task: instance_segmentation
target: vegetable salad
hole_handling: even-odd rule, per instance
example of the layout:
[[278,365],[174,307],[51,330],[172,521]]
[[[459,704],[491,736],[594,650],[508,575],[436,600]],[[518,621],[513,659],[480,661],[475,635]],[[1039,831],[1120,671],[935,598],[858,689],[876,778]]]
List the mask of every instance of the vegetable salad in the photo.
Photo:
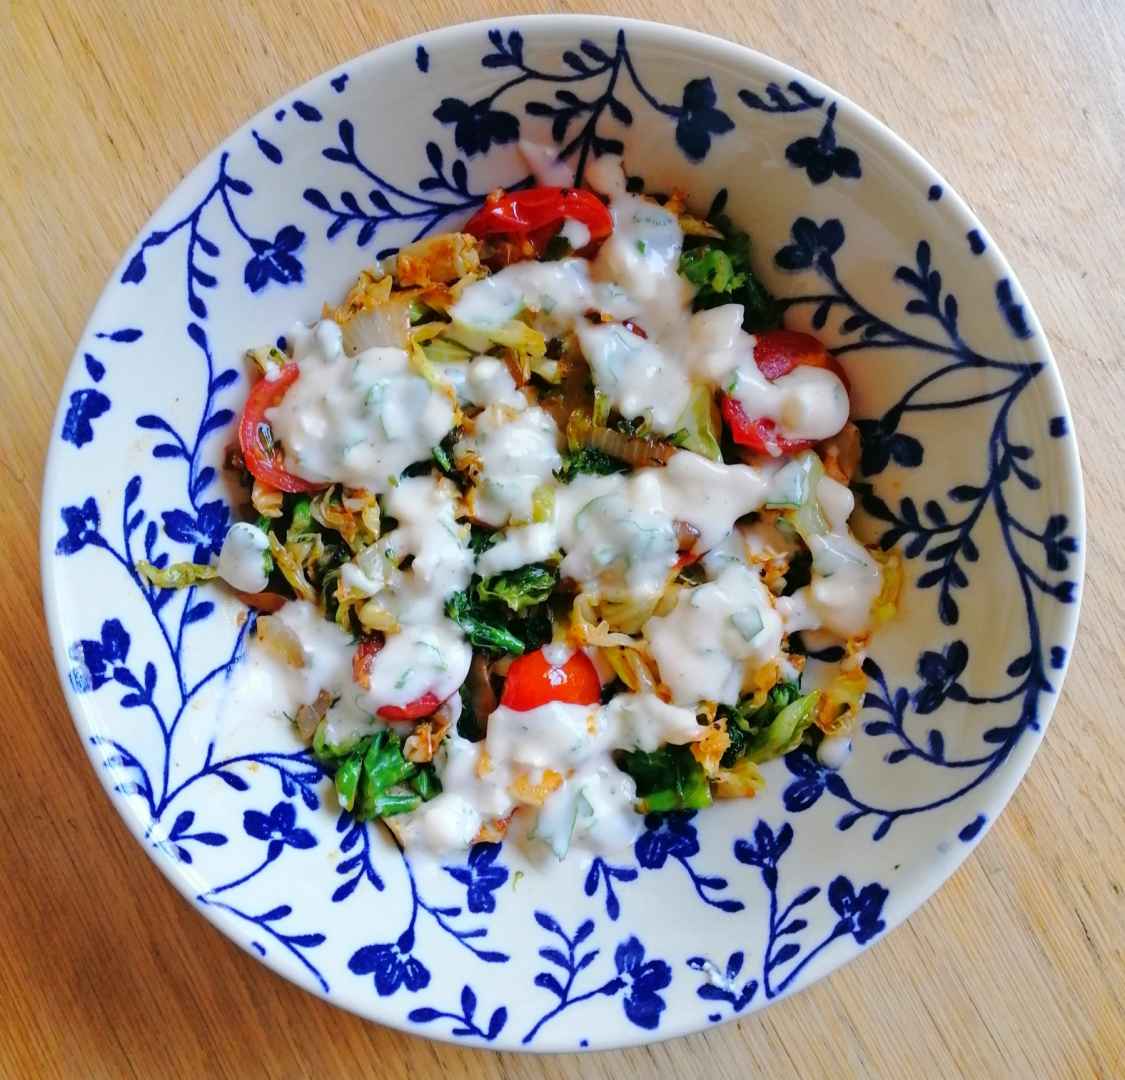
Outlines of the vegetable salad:
[[[244,713],[284,713],[333,777],[340,804],[359,819],[383,819],[402,843],[442,851],[503,838],[511,827],[562,858],[572,845],[608,851],[634,841],[644,813],[704,808],[717,798],[752,797],[764,784],[758,766],[803,744],[816,745],[823,761],[839,764],[864,693],[863,654],[872,631],[895,612],[898,563],[858,542],[849,530],[858,447],[846,374],[816,338],[781,327],[781,308],[752,271],[750,239],[719,212],[693,217],[679,191],[656,199],[630,191],[619,160],[606,155],[588,169],[588,188],[543,186],[491,196],[461,232],[424,238],[361,276],[341,304],[250,356],[256,375],[226,463],[244,482],[250,514],[229,530],[216,566],[139,567],[155,585],[177,588],[218,576],[256,611],[254,634],[231,689]],[[835,644],[842,661],[806,677],[806,654]]]

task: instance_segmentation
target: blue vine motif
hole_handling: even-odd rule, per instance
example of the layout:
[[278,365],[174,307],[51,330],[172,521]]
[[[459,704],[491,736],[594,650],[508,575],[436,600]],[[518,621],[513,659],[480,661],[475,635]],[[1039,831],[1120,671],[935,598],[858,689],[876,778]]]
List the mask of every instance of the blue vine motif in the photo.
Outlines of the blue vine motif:
[[412,1010],[407,1016],[411,1022],[423,1024],[442,1019],[452,1020],[455,1024],[450,1033],[455,1037],[472,1036],[488,1042],[493,1041],[501,1032],[506,1024],[508,1015],[506,1007],[500,1006],[493,1011],[487,1027],[483,1029],[473,1022],[478,998],[467,983],[462,990],[460,998],[460,1013],[444,1011],[430,1007],[422,1007]]
[[[266,855],[260,864],[242,876],[198,895],[197,899],[202,905],[217,907],[257,927],[276,941],[314,977],[323,991],[328,992],[329,984],[319,970],[304,954],[304,950],[318,947],[327,939],[323,933],[289,933],[278,929],[275,924],[292,913],[292,906],[284,904],[257,915],[252,915],[228,900],[217,900],[219,895],[238,888],[257,877],[289,847],[300,850],[314,847],[317,843],[312,833],[296,825],[296,810],[292,803],[281,801],[267,814],[252,810],[244,812],[243,828],[246,834],[267,844]],[[255,943],[264,956],[265,949],[259,944]]]
[[[892,462],[909,469],[923,462],[924,446],[915,436],[899,430],[911,414],[997,405],[987,445],[983,481],[950,487],[946,506],[932,498],[919,510],[913,498],[904,496],[895,510],[868,485],[858,485],[864,510],[887,526],[878,541],[885,550],[900,544],[906,559],[924,558],[931,566],[916,578],[917,588],[937,590],[937,612],[944,625],[957,625],[961,614],[954,592],[969,585],[968,567],[981,557],[975,536],[989,510],[995,517],[1021,595],[1028,636],[1027,645],[1006,667],[1014,686],[991,697],[968,692],[960,680],[970,657],[964,641],[951,642],[943,652],[925,652],[917,663],[922,685],[917,691],[890,691],[877,664],[869,658],[864,668],[883,692],[867,695],[866,704],[884,711],[891,719],[868,724],[868,733],[897,735],[903,744],[886,758],[892,764],[912,757],[940,768],[976,770],[950,794],[912,806],[882,809],[856,796],[842,777],[829,773],[798,751],[785,759],[796,779],[785,791],[784,803],[791,812],[809,808],[825,790],[854,808],[836,823],[845,830],[866,815],[876,818],[875,839],[881,839],[897,819],[947,805],[982,784],[1007,758],[1025,731],[1037,728],[1040,696],[1054,690],[1046,675],[1051,645],[1042,641],[1036,599],[1037,592],[1064,604],[1074,600],[1075,582],[1050,576],[1065,573],[1078,546],[1065,515],[1053,514],[1040,527],[1018,519],[1011,509],[1007,490],[1013,482],[1034,491],[1042,485],[1030,466],[1033,449],[1013,439],[1008,425],[1014,404],[1042,370],[1042,363],[1006,360],[984,355],[970,346],[960,331],[958,298],[945,287],[927,240],[917,243],[914,266],[898,266],[893,279],[910,290],[903,311],[937,328],[938,335],[931,338],[898,326],[862,305],[839,279],[834,259],[846,240],[843,224],[835,218],[819,224],[803,216],[792,223],[791,242],[775,254],[775,265],[786,271],[812,270],[829,285],[827,291],[786,298],[786,307],[812,307],[812,327],[823,329],[833,311],[842,314],[834,355],[878,349],[908,348],[935,356],[942,362],[911,386],[880,418],[857,420],[862,444],[861,469],[868,478],[879,474]],[[1020,712],[1014,724],[989,729],[982,736],[995,750],[959,761],[946,760],[941,732],[931,729],[924,749],[906,737],[903,718],[909,702],[921,716],[935,710],[946,698],[986,706],[1020,700]],[[972,395],[933,399],[940,382],[968,370],[997,375],[1000,386]],[[1014,336],[1022,338],[1026,323],[1006,281],[999,307]],[[1043,551],[1044,570],[1035,568],[1023,551],[1028,542]]]
[[121,277],[122,284],[138,284],[147,276],[146,252],[161,245],[182,231],[187,231],[186,262],[187,303],[192,315],[200,319],[208,318],[207,306],[198,290],[215,288],[218,278],[199,263],[201,257],[216,258],[220,253],[220,246],[201,231],[204,213],[212,203],[218,202],[224,209],[226,218],[236,234],[248,247],[251,256],[244,269],[244,281],[251,292],[258,292],[272,279],[284,285],[303,281],[303,268],[295,253],[304,243],[304,234],[293,225],[282,226],[272,240],[252,235],[242,223],[236,212],[232,196],[246,197],[253,193],[252,185],[228,173],[229,153],[224,152],[220,157],[217,177],[209,189],[189,213],[166,228],[151,230],[131,259]]
[[[473,942],[487,936],[487,928],[480,926],[468,929],[454,925],[451,921],[463,914],[459,905],[441,905],[428,901],[421,895],[411,863],[398,840],[387,830],[399,852],[409,885],[411,897],[411,913],[407,926],[393,942],[379,942],[361,947],[353,953],[348,963],[349,970],[356,975],[372,975],[375,989],[380,996],[391,996],[402,986],[412,993],[424,988],[430,983],[430,972],[423,962],[413,955],[416,939],[415,931],[419,914],[424,913],[432,918],[436,926],[481,961],[487,963],[503,963],[509,960],[508,954],[498,950],[478,948]],[[478,849],[497,845],[478,845],[468,853],[469,864],[464,868],[469,877],[479,869],[488,870],[488,863],[480,867],[481,861],[488,858],[487,852],[481,853]],[[483,897],[470,880],[468,906],[470,911],[491,911],[495,907],[483,906]],[[472,865],[473,852],[477,852],[476,865]],[[460,882],[463,878],[453,875]]]
[[[630,55],[624,31],[619,31],[612,55],[590,40],[582,39],[577,49],[562,53],[563,71],[549,72],[530,67],[524,59],[522,34],[514,30],[505,37],[498,29],[487,34],[493,50],[481,58],[484,68],[512,70],[513,76],[480,99],[470,102],[446,96],[432,114],[437,121],[452,128],[454,143],[466,160],[488,152],[493,146],[511,144],[520,138],[520,118],[498,104],[513,88],[536,82],[555,86],[554,102],[530,101],[524,106],[527,115],[549,119],[560,159],[575,161],[576,182],[581,182],[590,155],[621,154],[623,143],[598,129],[606,117],[625,128],[633,123],[633,110],[621,99],[620,90],[627,80],[645,103],[675,122],[675,138],[682,152],[695,163],[707,157],[713,139],[734,130],[732,120],[718,105],[713,82],[708,76],[686,82],[679,105],[660,102],[644,86]],[[352,169],[368,189],[364,199],[344,188],[335,202],[317,188],[305,189],[304,199],[331,218],[325,234],[330,240],[354,224],[357,247],[368,245],[383,225],[393,222],[417,223],[412,239],[419,240],[451,217],[480,207],[487,193],[470,189],[467,161],[455,157],[447,167],[442,149],[435,141],[426,142],[426,154],[431,170],[411,192],[375,170],[356,151],[354,124],[344,119],[338,126],[339,145],[324,148],[323,157]],[[418,55],[419,71],[428,70],[428,57],[420,45]],[[589,85],[595,97],[580,97],[572,87]],[[527,176],[509,187],[513,191],[534,182]],[[397,247],[385,247],[376,254],[380,259],[395,253]]]
[[[801,137],[786,147],[786,158],[793,166],[804,170],[813,185],[820,185],[835,176],[857,180],[862,174],[859,155],[852,149],[838,144],[834,127],[838,105],[834,102],[827,107],[824,123],[818,135]],[[739,99],[750,109],[766,113],[796,113],[819,109],[825,104],[825,98],[814,95],[800,81],[794,80],[787,85],[788,93],[775,83],[767,84],[764,97],[745,89],[739,91]]]
[[566,949],[565,953],[553,946],[541,948],[538,955],[565,972],[565,983],[550,971],[539,972],[534,979],[535,985],[547,990],[558,999],[554,1007],[544,1013],[522,1039],[524,1045],[530,1044],[543,1026],[567,1009],[598,996],[614,996],[624,991],[622,1002],[626,1018],[637,1026],[650,1030],[657,1029],[666,1004],[659,993],[671,983],[671,968],[661,959],[646,959],[644,947],[635,935],[618,945],[614,955],[615,975],[590,990],[572,996],[578,975],[596,960],[600,950],[595,948],[579,954],[579,947],[593,934],[594,922],[589,919],[580,924],[572,937],[567,935],[556,920],[545,912],[537,911],[534,918],[541,928],[557,937]]
[[358,846],[358,850],[336,865],[335,872],[346,879],[334,891],[331,898],[333,903],[338,903],[348,898],[364,879],[377,891],[383,891],[384,883],[374,866],[372,859],[369,824],[355,819],[346,811],[342,811],[336,823],[336,832],[344,834],[338,845],[342,854],[347,854]]
[[[780,944],[781,938],[798,936],[809,925],[806,919],[794,914],[820,896],[820,886],[811,886],[801,891],[784,908],[780,908],[778,864],[793,841],[793,828],[787,821],[776,832],[763,820],[759,820],[752,838],[736,840],[733,853],[738,861],[757,868],[769,895],[769,913],[768,936],[763,958],[762,987],[767,999],[784,993],[810,962],[839,938],[850,935],[862,946],[886,928],[880,914],[889,892],[878,883],[869,883],[858,890],[846,876],[839,875],[828,885],[827,900],[837,919],[831,931],[796,963],[792,963],[803,952],[796,940]],[[790,964],[788,972],[782,975],[778,969]],[[700,996],[711,997],[715,995],[700,992]]]
[[[671,859],[685,870],[699,899],[704,903],[726,913],[742,911],[745,906],[741,900],[715,897],[711,894],[727,889],[729,882],[721,876],[700,874],[692,864],[692,859],[701,852],[696,826],[692,824],[696,811],[680,811],[646,815],[644,831],[634,844],[634,853],[642,870],[661,870]],[[639,872],[637,868],[610,865],[600,855],[592,861],[584,882],[585,895],[592,897],[597,893],[600,884],[604,884],[606,915],[615,922],[620,914],[620,904],[613,882],[629,883],[636,880]]]

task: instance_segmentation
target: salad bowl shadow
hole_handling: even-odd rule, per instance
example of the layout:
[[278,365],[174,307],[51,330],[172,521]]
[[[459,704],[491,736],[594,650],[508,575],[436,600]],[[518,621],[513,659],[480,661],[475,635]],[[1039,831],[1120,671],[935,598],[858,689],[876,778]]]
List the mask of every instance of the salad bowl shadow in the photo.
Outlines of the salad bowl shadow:
[[[986,229],[927,162],[854,104],[813,79],[739,46],[675,27],[569,14],[448,27],[362,56],[286,95],[231,136],[184,180],[123,255],[80,341],[59,406],[43,494],[42,574],[55,657],[79,734],[122,819],[177,889],[227,936],[284,976],[348,1010],[422,1035],[497,1048],[553,1051],[626,1045],[685,1033],[750,1012],[825,975],[910,915],[978,844],[1030,764],[1058,695],[1075,632],[1083,561],[1083,500],[1076,444],[1057,370],[1037,319]],[[861,535],[902,557],[907,577],[897,621],[874,640],[864,664],[869,686],[850,758],[837,770],[798,750],[767,766],[765,793],[700,812],[650,816],[634,848],[613,855],[530,862],[512,845],[479,844],[454,858],[405,854],[387,832],[340,812],[321,768],[285,724],[228,710],[223,690],[247,643],[246,609],[217,589],[154,590],[134,565],[216,556],[233,513],[221,480],[222,453],[248,387],[239,356],[343,293],[361,268],[416,238],[460,226],[494,188],[527,181],[520,138],[553,144],[580,177],[596,157],[621,153],[635,187],[685,191],[697,212],[719,207],[752,236],[757,271],[784,304],[786,325],[816,333],[846,368],[862,440]]]

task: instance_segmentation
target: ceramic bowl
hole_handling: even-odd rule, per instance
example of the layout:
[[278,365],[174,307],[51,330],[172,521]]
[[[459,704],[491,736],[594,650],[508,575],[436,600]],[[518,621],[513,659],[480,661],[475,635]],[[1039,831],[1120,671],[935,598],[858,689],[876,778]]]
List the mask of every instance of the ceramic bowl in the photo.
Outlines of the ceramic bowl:
[[[599,1049],[682,1034],[747,1013],[808,984],[859,952],[915,910],[978,843],[1029,765],[1056,700],[1074,635],[1082,570],[1083,508],[1076,446],[1059,376],[1041,329],[1007,263],[966,205],[914,151],[847,99],[809,77],[737,45],[674,27],[583,16],[544,16],[452,27],[370,52],[284,96],[224,142],[182,182],[123,255],[80,341],[60,402],[43,493],[42,551],[45,603],[60,675],[80,736],[115,806],[143,848],[191,903],[235,942],[299,985],[361,1015],[427,1036],[498,1048]],[[557,143],[580,174],[594,155],[624,151],[627,171],[653,190],[685,189],[700,210],[725,193],[727,212],[752,234],[759,271],[787,305],[787,324],[822,335],[846,366],[863,435],[865,533],[902,553],[908,580],[898,621],[876,638],[865,667],[871,680],[851,759],[835,773],[801,751],[768,765],[766,793],[694,814],[649,818],[635,847],[611,857],[533,865],[513,846],[480,845],[454,858],[406,857],[380,827],[358,825],[338,810],[328,782],[282,720],[223,711],[224,686],[246,643],[246,611],[216,587],[157,593],[136,575],[136,559],[205,560],[216,554],[231,516],[220,463],[248,385],[240,354],[339,297],[361,267],[417,236],[456,228],[493,188],[525,178],[518,137]]]

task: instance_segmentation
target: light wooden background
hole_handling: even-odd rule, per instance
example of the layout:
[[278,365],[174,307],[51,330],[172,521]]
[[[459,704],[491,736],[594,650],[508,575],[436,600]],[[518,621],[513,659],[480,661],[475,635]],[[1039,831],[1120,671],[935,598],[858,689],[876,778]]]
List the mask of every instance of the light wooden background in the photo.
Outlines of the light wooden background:
[[907,924],[842,971],[791,1001],[710,1033],[628,1052],[566,1059],[468,1052],[383,1030],[302,994],[228,943],[182,902],[120,825],[84,757],[57,686],[40,611],[36,534],[42,465],[59,387],[75,342],[109,272],[144,220],[193,164],[242,120],[296,83],[382,42],[452,22],[551,6],[480,0],[262,0],[146,0],[124,5],[104,0],[0,0],[0,858],[0,1073],[4,1077],[302,1076],[363,1078],[714,1077],[1125,1077],[1125,472],[1125,183],[1125,3],[1072,0],[801,0],[630,0],[557,6],[678,22],[744,42],[814,73],[883,119],[928,157],[974,205],[1015,267],[1059,358],[1082,444],[1090,518],[1088,576],[1078,650],[1045,744],[1008,810],[964,868]]

